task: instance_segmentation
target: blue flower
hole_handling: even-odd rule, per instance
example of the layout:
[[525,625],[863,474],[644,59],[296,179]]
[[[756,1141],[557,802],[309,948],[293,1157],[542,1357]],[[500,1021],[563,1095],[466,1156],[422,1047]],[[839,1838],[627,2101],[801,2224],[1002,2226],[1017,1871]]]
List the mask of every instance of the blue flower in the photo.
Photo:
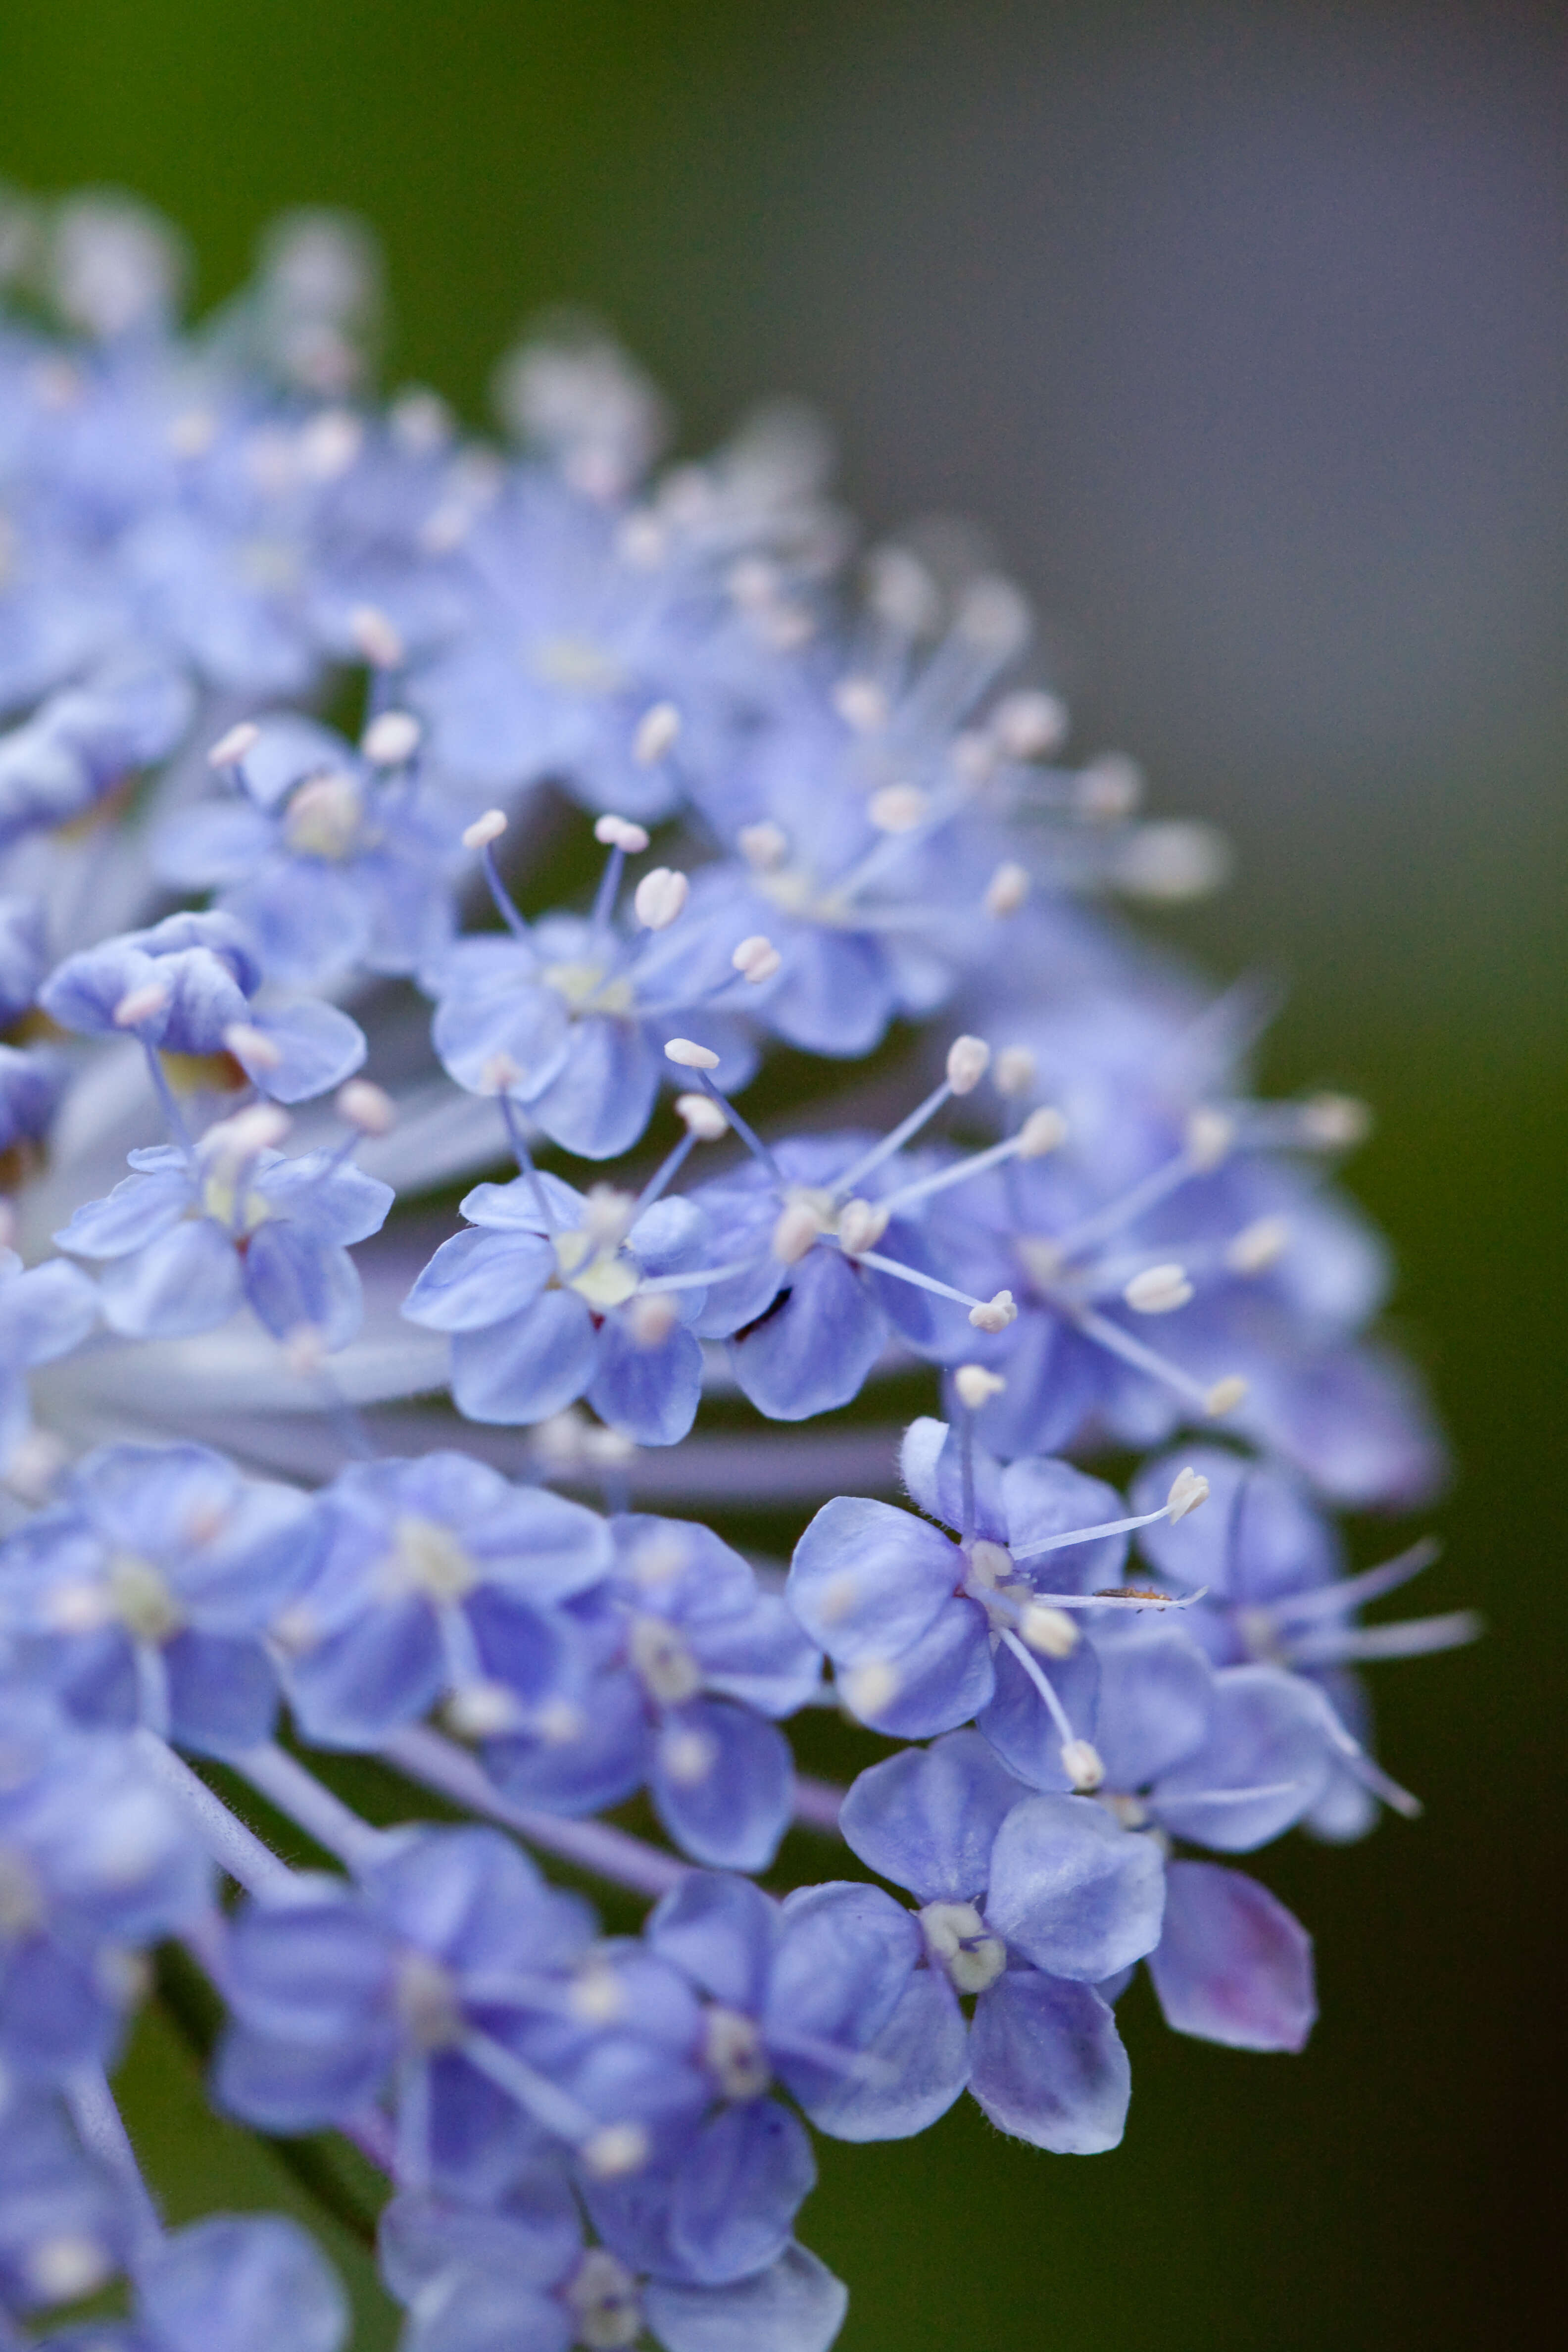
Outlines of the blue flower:
[[875,1871],[916,1894],[930,1970],[953,2035],[960,1996],[976,1996],[968,2044],[968,2087],[998,2127],[1059,2153],[1093,2153],[1116,2146],[1122,2135],[1131,2076],[1111,2010],[1095,1988],[1153,1948],[1160,1937],[1164,1892],[1161,1857],[1151,1841],[1126,1832],[1090,1798],[1027,1794],[975,1734],[960,1732],[924,1750],[910,1749],[861,1774],[845,1800],[840,1821],[848,1843]]
[[341,2352],[350,2326],[347,2296],[328,2262],[309,2234],[293,2221],[272,2215],[217,2215],[174,2232],[141,2259],[135,2271],[135,2327],[125,2352],[272,2352],[283,2342],[298,2352]]
[[42,1699],[21,1696],[13,1685],[0,1694],[0,2060],[18,2077],[57,2083],[84,2063],[110,2058],[139,1983],[132,1959],[138,1949],[194,1925],[208,1900],[208,1872],[203,1857],[125,1741],[114,1734],[79,1731],[64,1725]]
[[[818,1510],[796,1546],[786,1590],[796,1616],[836,1664],[847,1701],[870,1727],[903,1738],[928,1737],[970,1721],[1020,1681],[1032,1700],[1040,1677],[1052,1677],[1055,1788],[1083,1785],[1087,1760],[1065,1754],[1092,1727],[1068,1719],[1092,1706],[1096,1686],[1093,1659],[1056,1602],[1066,1582],[1057,1555],[1075,1560],[1090,1593],[1117,1580],[1130,1523],[1115,1491],[1059,1461],[1030,1458],[1002,1468],[986,1455],[973,1455],[966,1481],[959,1434],[931,1420],[918,1420],[907,1432],[900,1457],[905,1483],[924,1511],[963,1532],[957,1541],[926,1518],[875,1500],[838,1496]],[[1031,1554],[1050,1563],[1043,1596]]]
[[791,1748],[773,1721],[805,1705],[818,1685],[820,1657],[778,1594],[761,1591],[749,1564],[706,1528],[692,1523],[628,1514],[611,1522],[615,1559],[610,1578],[573,1608],[573,1620],[594,1663],[591,1677],[527,1738],[503,1731],[487,1751],[496,1782],[521,1799],[575,1813],[616,1801],[647,1782],[664,1828],[689,1854],[713,1866],[756,1871],[770,1864],[791,1815],[794,1780]]
[[438,820],[418,792],[405,755],[380,766],[318,723],[285,715],[268,719],[226,767],[237,789],[230,798],[184,811],[166,827],[158,845],[159,870],[180,887],[221,889],[216,904],[254,940],[269,977],[286,984],[310,987],[353,967],[391,973],[411,971],[437,957],[451,929],[448,877],[457,846],[455,825]]
[[75,1717],[88,1724],[121,1728],[137,1723],[184,1746],[221,1753],[244,1749],[268,1738],[277,1710],[277,1680],[260,1636],[309,1571],[310,1523],[304,1496],[281,1486],[243,1481],[225,1459],[203,1447],[116,1444],[99,1449],[76,1467],[60,1502],[26,1525],[0,1550],[0,1621],[16,1643],[20,1671],[51,1687]]
[[584,1197],[554,1177],[528,1174],[504,1185],[480,1184],[460,1204],[471,1229],[442,1244],[416,1282],[401,1311],[413,1322],[452,1334],[452,1393],[459,1410],[473,1420],[513,1423],[542,1422],[584,1396],[606,1422],[642,1444],[672,1444],[689,1430],[701,1392],[702,1356],[693,1330],[707,1292],[700,1276],[718,1245],[701,1209],[688,1200],[658,1200],[640,1213],[634,1198],[600,1187]]
[[89,1335],[99,1318],[99,1298],[94,1286],[79,1269],[60,1259],[28,1269],[15,1251],[0,1246],[0,1470],[5,1465],[28,1424],[28,1405],[26,1371],[69,1354]]
[[284,1651],[289,1701],[307,1736],[334,1746],[372,1745],[445,1700],[455,1723],[476,1731],[556,1721],[579,1679],[576,1654],[560,1604],[598,1584],[610,1566],[610,1538],[604,1521],[581,1506],[535,1487],[514,1487],[496,1472],[457,1453],[437,1452],[414,1460],[357,1464],[341,1474],[315,1508],[319,1563],[306,1588],[275,1615],[275,1631]]
[[121,2266],[132,2234],[125,2201],[110,2174],[86,2152],[59,2096],[12,2081],[0,2096],[0,2311],[35,2311],[40,2306],[74,2302],[102,2285]]
[[501,935],[463,940],[426,971],[426,985],[437,1001],[431,1034],[437,1053],[451,1076],[471,1092],[509,1097],[555,1142],[586,1159],[605,1159],[629,1150],[644,1132],[668,1068],[662,1049],[672,1030],[685,1029],[717,1055],[720,1081],[733,1089],[751,1076],[757,1058],[734,1014],[742,982],[731,960],[742,930],[731,909],[715,937],[680,919],[627,938],[604,914],[586,919],[560,912]]
[[356,1024],[336,1007],[312,999],[278,1007],[251,1005],[263,976],[253,948],[232,916],[216,913],[173,915],[148,930],[133,931],[65,959],[39,992],[39,1003],[62,1026],[90,1037],[133,1034],[147,1049],[198,1057],[229,1055],[260,1092],[280,1102],[296,1102],[327,1091],[353,1074],[364,1058],[364,1039]]
[[[1194,1450],[1191,1464],[1209,1483],[1214,1504],[1184,1540],[1152,1523],[1140,1540],[1158,1572],[1178,1589],[1202,1586],[1203,1596],[1183,1622],[1217,1665],[1263,1664],[1288,1669],[1317,1685],[1352,1740],[1306,1819],[1314,1834],[1342,1841],[1362,1834],[1376,1818],[1376,1798],[1402,1799],[1354,1748],[1363,1748],[1370,1733],[1370,1707],[1355,1663],[1431,1654],[1475,1639],[1479,1621],[1468,1610],[1368,1629],[1358,1622],[1361,1606],[1402,1585],[1430,1562],[1433,1548],[1422,1545],[1360,1576],[1346,1576],[1340,1535],[1289,1471],[1211,1447]],[[1154,1460],[1140,1472],[1132,1491],[1135,1502],[1154,1492],[1166,1465]]]
[[722,2352],[742,2343],[753,2352],[826,2352],[838,2334],[848,2301],[843,2287],[809,2252],[791,2242],[765,2268],[730,2284],[707,2286],[679,2276],[642,2275],[605,2245],[584,2245],[582,2222],[565,2182],[546,2171],[525,2176],[496,2209],[478,2209],[429,2198],[397,2196],[384,2211],[377,2240],[382,2271],[389,2288],[410,2311],[402,2352],[568,2352],[568,2347],[631,2346],[647,2328],[664,2352]]
[[216,2060],[216,2091],[228,2110],[275,2132],[349,2121],[384,2094],[393,2101],[398,2179],[406,2187],[495,2196],[528,2160],[574,2153],[591,2173],[637,2169],[649,2159],[659,2132],[686,2130],[700,2102],[700,2083],[673,2048],[689,2031],[690,2003],[670,1974],[644,1968],[632,1994],[622,1990],[610,1958],[595,1956],[593,1917],[577,1899],[550,1891],[511,1841],[489,1829],[404,1832],[362,1873],[359,1889],[310,1879],[247,1906],[235,1922],[224,1970],[231,2019]]
[[132,1173],[105,1198],[82,1204],[56,1237],[62,1249],[108,1263],[100,1287],[104,1318],[114,1330],[133,1338],[178,1337],[214,1328],[247,1303],[266,1328],[280,1340],[303,1336],[330,1351],[345,1346],[360,1327],[362,1286],[347,1247],[379,1231],[393,1199],[391,1188],[323,1149],[290,1160],[258,1139],[278,1131],[250,1112],[208,1129],[195,1151],[168,1144],[131,1152]]

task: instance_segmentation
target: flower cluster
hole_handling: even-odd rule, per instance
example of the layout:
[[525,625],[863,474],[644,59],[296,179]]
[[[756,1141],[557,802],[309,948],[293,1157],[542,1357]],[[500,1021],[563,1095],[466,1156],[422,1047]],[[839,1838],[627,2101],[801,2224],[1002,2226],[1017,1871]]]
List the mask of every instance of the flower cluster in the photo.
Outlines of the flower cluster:
[[[922,2132],[967,2091],[1000,2129],[1059,2154],[1114,2147],[1131,2093],[1115,2004],[1141,1961],[1174,2030],[1251,2051],[1299,2051],[1315,2016],[1308,1935],[1237,1858],[1293,1828],[1346,1840],[1415,1801],[1374,1762],[1358,1664],[1467,1641],[1468,1613],[1367,1627],[1360,1612],[1426,1564],[1425,1547],[1352,1573],[1331,1513],[1419,1507],[1441,1482],[1442,1450],[1415,1380],[1372,1333],[1389,1279],[1384,1250],[1331,1181],[1365,1115],[1344,1097],[1258,1098],[1251,995],[1209,998],[1098,902],[1201,890],[1223,862],[1202,827],[1144,820],[1130,761],[1070,759],[1068,714],[1031,667],[1029,609],[1015,585],[916,538],[858,557],[810,421],[771,411],[706,461],[661,466],[662,404],[607,337],[579,325],[524,346],[502,372],[503,447],[469,437],[431,393],[370,394],[374,259],[352,223],[300,215],[273,232],[255,283],[197,331],[178,321],[178,245],[127,201],[0,212],[0,2345],[84,2342],[130,2352],[339,2352],[345,2304],[322,2256],[291,2222],[225,2217],[167,2231],[110,2086],[133,2011],[178,1963],[222,2003],[211,2098],[264,2134],[343,2134],[388,2184],[365,2222],[413,2352],[826,2350],[847,2297],[795,2235],[819,2133],[862,2141]],[[826,1707],[881,1738],[847,1790],[798,1773],[785,1722]],[[783,1049],[829,1065],[822,1108],[748,1117]],[[613,1934],[534,1854],[652,1900],[639,1934]],[[236,1778],[304,1833],[321,1867],[287,1864],[225,1801]],[[333,1786],[342,1754],[374,1758],[400,1797],[390,1824],[362,1819]],[[828,1877],[785,1891],[771,1873],[792,1822],[824,1839]],[[927,1391],[900,1444],[858,1403],[893,1375]],[[788,1519],[789,1564],[742,1549],[725,1502]]]

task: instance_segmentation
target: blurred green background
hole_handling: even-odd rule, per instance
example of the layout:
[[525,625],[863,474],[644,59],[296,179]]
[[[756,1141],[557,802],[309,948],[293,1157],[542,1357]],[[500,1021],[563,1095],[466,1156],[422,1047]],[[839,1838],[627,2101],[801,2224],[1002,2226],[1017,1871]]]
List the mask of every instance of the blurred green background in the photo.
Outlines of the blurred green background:
[[[1563,1242],[1568,462],[1564,48],[1558,12],[1506,5],[1050,5],[1050,0],[56,0],[0,14],[0,174],[38,190],[116,183],[162,205],[191,234],[203,303],[231,288],[268,214],[300,201],[354,206],[384,239],[393,299],[388,380],[428,380],[479,418],[495,352],[531,310],[565,298],[604,311],[667,382],[693,444],[775,389],[819,400],[840,428],[847,494],[878,528],[932,508],[976,514],[1038,597],[1085,746],[1120,744],[1149,764],[1161,807],[1215,816],[1241,850],[1240,879],[1180,934],[1220,970],[1261,964],[1291,983],[1268,1076],[1364,1091],[1382,1122],[1354,1179],[1400,1247],[1399,1328],[1441,1391],[1460,1466],[1426,1606],[1479,1602],[1492,1629],[1480,1651],[1386,1673],[1380,1687],[1384,1755],[1429,1809],[1346,1853],[1293,1842],[1264,1871],[1317,1933],[1325,2020],[1300,2062],[1253,2060],[1169,2036],[1141,1993],[1125,2007],[1137,2088],[1125,2147],[1078,2164],[1002,2142],[969,2110],[908,2147],[826,2150],[804,2232],[853,2286],[843,2352],[1431,2347],[1529,2342],[1560,2304],[1563,1876]],[[176,2051],[151,2031],[134,2054],[134,2105],[174,2212],[279,2194],[271,2168],[205,2123]],[[387,2340],[367,2300],[362,2344]]]

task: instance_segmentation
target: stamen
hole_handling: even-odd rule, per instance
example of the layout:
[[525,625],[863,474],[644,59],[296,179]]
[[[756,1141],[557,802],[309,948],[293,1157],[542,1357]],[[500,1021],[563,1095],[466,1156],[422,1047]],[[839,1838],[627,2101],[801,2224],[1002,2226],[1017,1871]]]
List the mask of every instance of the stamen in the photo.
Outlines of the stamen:
[[1029,894],[1031,879],[1026,867],[1015,862],[1007,861],[999,865],[993,875],[984,896],[984,909],[993,917],[1002,919],[1015,914],[1023,907]]
[[361,739],[361,751],[367,761],[377,767],[395,768],[405,764],[413,757],[422,739],[422,724],[413,713],[403,710],[386,710],[373,719]]
[[383,672],[400,668],[406,658],[404,640],[389,616],[378,607],[366,604],[353,608],[349,620],[350,633],[356,647],[370,667]]
[[1293,1666],[1363,1663],[1432,1654],[1468,1644],[1479,1637],[1484,1629],[1482,1618],[1473,1610],[1459,1611],[1372,1628],[1347,1628],[1317,1633],[1289,1643],[1289,1662]]
[[1100,1787],[1105,1778],[1105,1765],[1092,1744],[1076,1734],[1058,1696],[1026,1644],[1013,1632],[1004,1629],[1000,1639],[1017,1659],[1046,1704],[1060,1740],[1059,1759],[1075,1791],[1087,1794]]
[[1043,1157],[1059,1147],[1067,1133],[1066,1123],[1058,1111],[1046,1106],[1031,1112],[1015,1136],[931,1175],[918,1179],[885,1197],[885,1204],[891,1213],[1015,1159],[1029,1160]]
[[674,703],[664,701],[648,708],[638,723],[633,740],[633,756],[637,764],[649,767],[658,764],[674,746],[681,731],[681,717]]
[[1422,1538],[1401,1554],[1355,1576],[1299,1594],[1287,1595],[1271,1604],[1271,1614],[1279,1621],[1309,1620],[1361,1606],[1398,1588],[1433,1564],[1441,1553],[1441,1545],[1431,1537]]
[[686,906],[689,886],[686,873],[659,866],[644,875],[637,886],[633,902],[636,918],[644,929],[655,931],[665,929],[677,919]]
[[232,727],[211,746],[206,756],[208,766],[217,772],[227,768],[237,769],[260,739],[260,728],[252,721],[243,721]]
[[334,1101],[340,1116],[361,1134],[371,1137],[381,1137],[391,1131],[396,1120],[396,1107],[392,1098],[384,1089],[371,1082],[361,1079],[352,1079],[338,1091]]
[[788,839],[781,827],[770,820],[742,827],[737,837],[742,855],[755,872],[774,872],[786,862],[789,852]]
[[732,966],[751,985],[757,985],[770,978],[782,967],[782,956],[768,938],[761,934],[749,936],[739,943],[731,958]]
[[959,1367],[954,1375],[954,1389],[962,1403],[971,1412],[978,1411],[994,1397],[1005,1390],[1006,1382],[1003,1377],[978,1364],[967,1363]]
[[493,853],[493,844],[507,829],[507,817],[500,809],[491,809],[468,826],[462,835],[463,845],[480,852],[482,868],[492,900],[509,930],[518,939],[527,940],[529,930],[503,882]]
[[1177,1310],[1192,1299],[1194,1290],[1184,1267],[1173,1262],[1143,1269],[1126,1284],[1121,1294],[1126,1304],[1139,1314],[1156,1315]]
[[237,1060],[265,1071],[275,1070],[281,1066],[284,1057],[278,1044],[264,1032],[249,1024],[235,1023],[226,1027],[222,1034],[223,1045]]
[[112,1018],[116,1026],[124,1029],[136,1029],[165,1009],[170,1001],[171,990],[163,981],[153,979],[125,993],[114,1007]]
[[1066,1307],[1063,1310],[1084,1335],[1201,1410],[1207,1418],[1217,1418],[1236,1409],[1247,1395],[1247,1381],[1238,1375],[1228,1376],[1205,1388],[1190,1375],[1094,1309]]
[[710,1049],[685,1039],[678,1038],[666,1042],[666,1055],[679,1066],[694,1069],[703,1090],[775,1185],[784,1190],[784,1178],[773,1154],[725,1096],[713,1084],[708,1073],[719,1064],[720,1056]]

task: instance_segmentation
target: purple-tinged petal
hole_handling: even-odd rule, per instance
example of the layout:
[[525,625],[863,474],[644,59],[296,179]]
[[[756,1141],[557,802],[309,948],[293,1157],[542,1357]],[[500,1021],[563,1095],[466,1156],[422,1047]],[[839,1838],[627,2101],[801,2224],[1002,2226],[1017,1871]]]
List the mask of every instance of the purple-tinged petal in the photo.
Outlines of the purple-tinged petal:
[[452,1393],[460,1412],[475,1421],[501,1423],[531,1423],[557,1413],[582,1394],[591,1378],[596,1357],[596,1341],[589,1309],[575,1292],[547,1290],[525,1310],[485,1330],[464,1330],[454,1336]]
[[988,2118],[1002,2130],[1055,2153],[1092,2154],[1114,2148],[1121,2139],[1131,2092],[1131,2068],[1110,2008],[1089,1985],[1058,1981],[1035,1970],[1010,1970],[978,2000],[970,2035],[971,2091]]
[[847,2307],[847,2292],[818,2259],[804,2248],[792,2244],[765,2271],[726,2286],[710,2290],[657,2279],[649,2282],[643,2298],[647,2323],[666,2352],[733,2352],[742,2345],[747,2352],[827,2352],[840,2331]]
[[792,1814],[793,1761],[789,1742],[775,1725],[729,1701],[696,1699],[669,1714],[656,1738],[650,1788],[658,1818],[670,1836],[697,1860],[713,1868],[755,1872],[769,1866]]
[[773,2099],[762,2098],[730,2106],[705,2123],[678,2164],[671,2203],[669,2237],[677,2258],[691,2278],[711,2286],[750,2277],[777,2257],[790,2239],[795,2216],[816,2180],[809,2137],[798,2118]]
[[238,1257],[228,1235],[208,1218],[180,1223],[140,1251],[111,1262],[100,1285],[105,1319],[112,1328],[132,1338],[180,1338],[211,1328],[227,1320],[241,1303],[242,1285]]
[[867,1498],[837,1497],[816,1514],[796,1546],[786,1588],[789,1603],[810,1636],[834,1657],[852,1664],[863,1659],[897,1657],[930,1627],[963,1577],[963,1560],[956,1547],[935,1528],[897,1507]]
[[1255,2050],[1298,2052],[1304,2046],[1317,2014],[1311,1939],[1289,1910],[1270,1892],[1243,1874],[1206,1864],[1181,1861],[1170,1864],[1163,1933],[1148,1963],[1163,2016],[1174,2030],[1228,2046]]

